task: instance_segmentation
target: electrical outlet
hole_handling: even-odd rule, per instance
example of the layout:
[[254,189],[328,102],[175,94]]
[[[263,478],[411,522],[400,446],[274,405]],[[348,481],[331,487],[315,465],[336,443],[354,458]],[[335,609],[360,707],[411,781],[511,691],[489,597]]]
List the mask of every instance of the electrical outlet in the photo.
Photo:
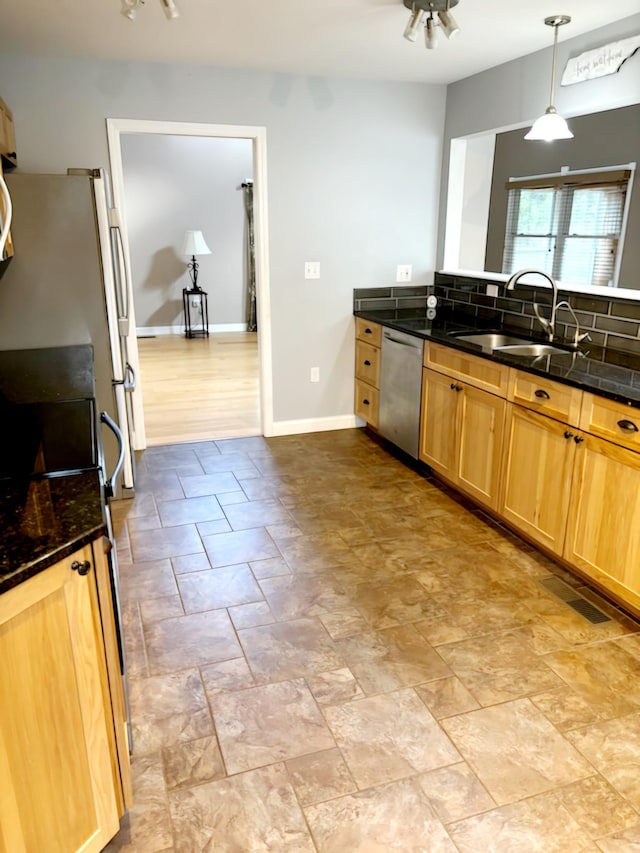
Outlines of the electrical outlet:
[[412,265],[398,265],[397,268],[396,282],[411,282],[412,278]]
[[320,262],[314,261],[305,261],[304,275],[305,279],[320,279]]
[[310,382],[315,383],[320,382],[319,367],[312,367],[310,370]]

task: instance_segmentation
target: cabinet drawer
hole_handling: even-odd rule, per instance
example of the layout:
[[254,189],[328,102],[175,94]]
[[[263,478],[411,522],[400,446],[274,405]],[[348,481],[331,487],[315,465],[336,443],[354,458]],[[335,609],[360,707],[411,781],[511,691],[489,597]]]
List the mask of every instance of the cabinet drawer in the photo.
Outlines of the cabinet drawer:
[[430,343],[425,347],[424,366],[453,377],[463,379],[473,386],[483,389],[502,397],[506,397],[508,382],[509,368],[504,365],[474,356],[449,347]]
[[509,384],[508,399],[520,405],[571,425],[578,425],[583,392],[578,389],[541,377],[512,369]]
[[382,327],[378,324],[356,317],[356,337],[360,340],[365,341],[374,346],[381,347],[381,339]]
[[581,429],[615,443],[635,450],[640,452],[640,409],[628,406],[610,399],[584,392],[580,425]]
[[355,385],[355,413],[373,427],[377,429],[378,425],[379,397],[379,393],[377,389],[363,382],[356,380]]
[[355,371],[357,379],[361,380],[370,385],[379,388],[380,370],[380,349],[360,340],[356,340],[356,367]]

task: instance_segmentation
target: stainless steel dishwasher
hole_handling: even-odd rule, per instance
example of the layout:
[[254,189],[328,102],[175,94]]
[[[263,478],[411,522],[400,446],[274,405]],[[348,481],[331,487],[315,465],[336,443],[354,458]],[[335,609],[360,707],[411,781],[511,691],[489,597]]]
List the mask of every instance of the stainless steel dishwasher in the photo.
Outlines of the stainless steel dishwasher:
[[381,353],[381,366],[379,412],[379,433],[414,458],[418,459],[423,347],[423,340],[414,336],[383,327]]

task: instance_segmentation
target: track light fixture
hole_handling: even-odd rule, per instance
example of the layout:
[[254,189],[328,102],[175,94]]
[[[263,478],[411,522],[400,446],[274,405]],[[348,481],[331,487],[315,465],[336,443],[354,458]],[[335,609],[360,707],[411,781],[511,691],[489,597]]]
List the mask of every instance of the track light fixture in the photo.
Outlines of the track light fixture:
[[557,113],[554,103],[554,95],[556,71],[558,28],[563,25],[570,23],[571,17],[567,15],[556,15],[545,18],[544,23],[554,28],[554,36],[550,92],[550,102],[544,114],[536,120],[531,128],[524,138],[528,140],[535,140],[552,141],[573,138],[574,134],[570,130],[565,119]]
[[[144,4],[145,0],[121,0],[122,4],[121,9],[121,14],[130,20],[135,20],[138,11]],[[179,18],[179,11],[174,0],[161,0],[161,4],[168,20]]]
[[459,33],[460,29],[450,10],[458,4],[459,0],[403,0],[404,6],[410,10],[411,14],[404,32],[404,38],[415,43],[419,26],[424,23],[425,35],[425,45],[427,49],[434,49],[438,45],[437,30],[438,26],[449,40]]

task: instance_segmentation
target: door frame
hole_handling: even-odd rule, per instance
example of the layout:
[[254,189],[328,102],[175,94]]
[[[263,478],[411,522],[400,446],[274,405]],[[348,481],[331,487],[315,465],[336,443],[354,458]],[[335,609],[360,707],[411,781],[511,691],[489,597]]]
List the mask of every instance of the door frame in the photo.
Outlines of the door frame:
[[121,136],[125,134],[151,134],[224,138],[248,139],[252,141],[253,161],[256,296],[258,328],[257,332],[258,342],[261,429],[264,436],[273,436],[273,381],[271,331],[271,307],[269,274],[267,184],[267,150],[266,127],[183,122],[108,118],[106,122],[112,189],[112,205],[118,209],[124,245],[124,259],[128,280],[131,284],[128,347],[129,356],[138,377],[138,383],[132,395],[132,402],[135,424],[132,434],[133,448],[140,451],[146,447],[146,436],[142,401],[143,393],[141,388],[133,293],[125,199]]

